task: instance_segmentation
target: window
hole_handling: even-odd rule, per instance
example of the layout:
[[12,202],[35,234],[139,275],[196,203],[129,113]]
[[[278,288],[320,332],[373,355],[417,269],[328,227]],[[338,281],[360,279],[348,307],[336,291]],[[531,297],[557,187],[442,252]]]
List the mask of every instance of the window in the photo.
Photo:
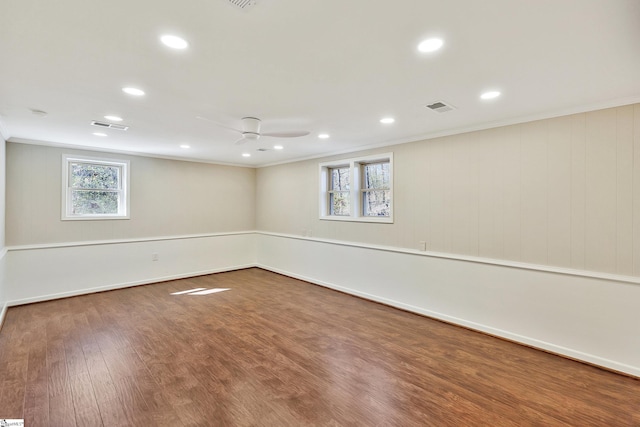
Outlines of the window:
[[63,163],[62,167],[63,173],[62,181],[63,186],[62,215],[61,220],[114,219],[129,219],[128,200],[128,189],[129,185],[128,176],[129,161],[83,157],[79,156],[63,155]]
[[348,167],[343,167],[329,168],[330,177],[329,194],[329,205],[330,215],[343,216],[350,216],[350,187],[349,183],[350,179],[350,168]]
[[383,154],[320,164],[320,219],[332,220],[393,223],[392,189],[393,174],[392,169],[392,152]]
[[361,164],[363,180],[362,199],[363,215],[369,217],[376,216],[389,217],[391,212],[390,207],[391,200],[390,177],[390,161],[368,164]]

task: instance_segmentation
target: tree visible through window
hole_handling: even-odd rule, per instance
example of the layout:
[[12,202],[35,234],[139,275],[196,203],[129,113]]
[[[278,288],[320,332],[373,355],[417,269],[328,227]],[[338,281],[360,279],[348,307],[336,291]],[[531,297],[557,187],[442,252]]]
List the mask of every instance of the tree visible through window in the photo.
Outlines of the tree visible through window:
[[364,183],[362,192],[363,198],[363,216],[390,216],[390,203],[391,199],[390,182],[390,162],[381,162],[383,163],[366,164],[362,165],[364,178]]
[[72,196],[71,211],[71,215],[102,214],[118,215],[118,201],[120,189],[121,166],[106,165],[75,162],[70,163],[71,171],[71,190]]
[[127,218],[127,182],[126,178],[128,162],[109,161],[96,159],[74,158],[65,155],[64,164],[66,181],[65,186],[65,202],[63,219],[90,219]]
[[330,181],[331,179],[329,195],[330,213],[331,215],[346,216],[350,215],[350,167],[344,167],[340,168],[330,168]]

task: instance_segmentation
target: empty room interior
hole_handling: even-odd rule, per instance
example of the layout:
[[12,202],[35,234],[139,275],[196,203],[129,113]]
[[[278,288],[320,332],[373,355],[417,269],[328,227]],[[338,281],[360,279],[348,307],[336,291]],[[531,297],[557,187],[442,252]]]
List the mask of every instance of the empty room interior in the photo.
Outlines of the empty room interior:
[[0,7],[0,290],[0,419],[26,426],[237,426],[523,426],[527,425],[640,426],[640,2],[636,0],[421,1],[311,0],[80,1],[2,0]]

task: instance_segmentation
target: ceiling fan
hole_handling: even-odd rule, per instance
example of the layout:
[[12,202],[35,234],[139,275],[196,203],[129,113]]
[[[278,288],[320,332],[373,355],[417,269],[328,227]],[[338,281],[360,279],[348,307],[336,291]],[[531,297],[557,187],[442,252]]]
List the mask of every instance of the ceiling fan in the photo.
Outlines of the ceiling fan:
[[242,129],[238,129],[223,125],[207,118],[198,115],[197,118],[203,120],[211,122],[221,127],[238,132],[242,135],[234,144],[239,145],[251,141],[255,141],[263,136],[267,137],[288,138],[301,137],[311,134],[307,131],[277,132],[260,133],[261,120],[259,118],[251,117],[245,117],[241,119]]

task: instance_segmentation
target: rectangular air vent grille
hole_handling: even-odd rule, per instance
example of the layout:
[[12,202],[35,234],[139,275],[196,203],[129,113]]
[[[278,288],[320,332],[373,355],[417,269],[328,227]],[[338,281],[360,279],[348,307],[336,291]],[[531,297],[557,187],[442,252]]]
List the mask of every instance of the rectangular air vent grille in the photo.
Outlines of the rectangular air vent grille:
[[90,125],[106,128],[125,131],[130,127],[124,125],[108,123],[95,121],[92,121]]
[[255,5],[257,0],[226,0],[228,3],[240,9],[245,10],[249,9],[250,8]]
[[442,101],[439,101],[434,103],[427,105],[427,108],[437,112],[442,113],[454,110],[455,108],[453,106]]

